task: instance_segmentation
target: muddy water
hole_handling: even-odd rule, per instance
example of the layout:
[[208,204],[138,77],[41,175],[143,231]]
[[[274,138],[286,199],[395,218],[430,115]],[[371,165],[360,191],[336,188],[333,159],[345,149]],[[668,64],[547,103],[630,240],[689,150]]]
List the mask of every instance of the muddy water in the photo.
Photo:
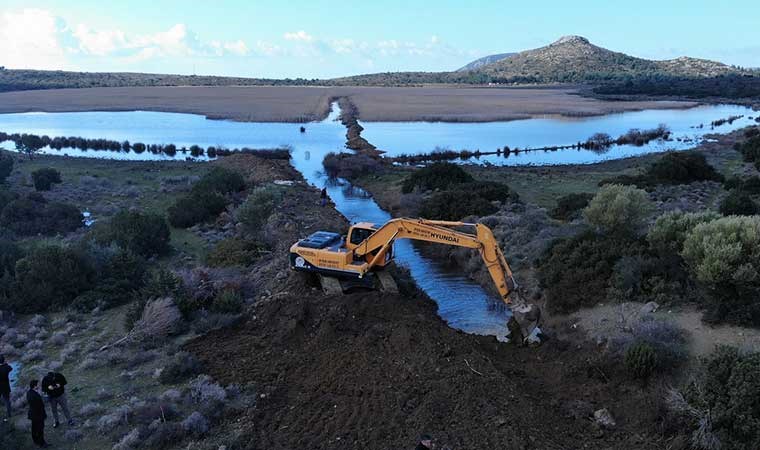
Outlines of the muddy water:
[[[342,180],[329,180],[322,172],[322,159],[329,151],[345,151],[345,128],[336,120],[339,113],[336,104],[327,120],[306,125],[306,133],[301,133],[298,124],[280,123],[245,123],[207,120],[199,115],[147,112],[33,113],[0,115],[0,130],[10,133],[29,133],[53,136],[78,136],[158,144],[173,143],[178,146],[273,148],[288,145],[292,150],[292,163],[308,182],[320,188],[326,187],[338,210],[351,222],[364,221],[383,223],[391,216],[379,207],[367,193]],[[745,115],[733,123],[716,128],[713,132],[727,132],[750,123],[750,117],[759,115],[744,107],[720,105],[681,111],[647,111],[580,119],[549,118],[490,124],[382,123],[366,123],[364,135],[372,143],[392,154],[426,152],[437,146],[455,149],[468,148],[486,151],[499,146],[535,147],[573,143],[587,138],[598,131],[617,136],[632,128],[652,128],[661,123],[667,123],[680,141],[654,143],[643,147],[617,147],[604,154],[576,150],[528,153],[509,157],[489,157],[488,161],[500,164],[541,164],[586,163],[668,149],[691,148],[711,130],[709,122],[735,115]],[[471,333],[504,336],[507,314],[479,285],[439,261],[424,257],[412,243],[399,240],[395,249],[397,263],[408,268],[417,284],[438,303],[440,316],[453,327]],[[173,159],[164,155],[84,151],[73,149],[56,150],[42,149],[48,153],[126,159]],[[7,142],[0,145],[10,150],[14,144]],[[181,152],[174,159],[183,159]]]

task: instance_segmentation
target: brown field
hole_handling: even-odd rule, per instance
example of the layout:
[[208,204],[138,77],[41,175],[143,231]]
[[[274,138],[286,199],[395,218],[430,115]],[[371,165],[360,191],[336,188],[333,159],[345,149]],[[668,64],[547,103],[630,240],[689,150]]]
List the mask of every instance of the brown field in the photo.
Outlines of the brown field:
[[213,119],[227,119],[240,121],[287,122],[300,122],[319,119],[327,115],[330,98],[349,97],[356,106],[362,121],[492,121],[520,119],[548,114],[574,116],[598,115],[607,113],[656,108],[684,108],[694,106],[694,102],[662,101],[606,101],[580,96],[576,88],[489,88],[445,86],[417,87],[294,87],[288,86],[226,87],[150,87],[94,88],[23,91],[0,93],[0,113],[40,111],[52,112],[144,110],[201,114]]

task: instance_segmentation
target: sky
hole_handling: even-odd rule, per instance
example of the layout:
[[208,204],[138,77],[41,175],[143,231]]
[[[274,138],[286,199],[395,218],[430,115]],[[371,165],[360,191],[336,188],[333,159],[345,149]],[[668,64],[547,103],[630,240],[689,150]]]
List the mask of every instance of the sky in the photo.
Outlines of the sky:
[[394,0],[345,2],[313,0],[277,1],[241,0],[192,1],[157,0],[0,0],[0,67],[90,71],[120,71],[277,78],[325,78],[386,71],[451,71],[483,55],[519,51],[549,44],[564,35],[582,35],[598,46],[650,59],[665,59],[689,55],[746,67],[760,67],[760,2],[755,0],[693,1],[635,0],[630,2],[546,0],[538,2],[443,0],[432,1]]

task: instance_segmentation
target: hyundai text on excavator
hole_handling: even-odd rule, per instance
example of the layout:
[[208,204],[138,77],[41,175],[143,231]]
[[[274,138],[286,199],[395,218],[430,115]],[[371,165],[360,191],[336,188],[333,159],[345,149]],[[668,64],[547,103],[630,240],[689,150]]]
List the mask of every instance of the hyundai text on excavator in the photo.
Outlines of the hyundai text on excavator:
[[[525,303],[520,297],[510,268],[491,230],[483,224],[404,218],[397,218],[380,225],[364,222],[351,225],[346,237],[334,232],[318,231],[292,245],[290,249],[290,265],[293,270],[315,273],[319,275],[324,290],[329,293],[341,292],[357,284],[368,286],[378,284],[381,290],[398,292],[393,278],[382,269],[393,263],[393,245],[396,239],[409,239],[464,247],[478,250],[502,300],[512,310],[512,317],[508,325],[511,341],[519,336],[524,340],[536,330],[540,319],[540,311],[537,306]],[[462,228],[474,229],[474,233],[459,231]]]

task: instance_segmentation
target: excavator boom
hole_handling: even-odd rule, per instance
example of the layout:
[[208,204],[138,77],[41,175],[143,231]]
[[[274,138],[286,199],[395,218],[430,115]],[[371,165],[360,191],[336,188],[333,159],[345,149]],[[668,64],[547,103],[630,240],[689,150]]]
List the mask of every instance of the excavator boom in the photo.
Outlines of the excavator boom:
[[[491,230],[483,224],[406,218],[397,218],[380,225],[362,223],[352,226],[345,240],[335,233],[319,232],[291,246],[291,267],[297,270],[311,271],[334,276],[350,276],[362,278],[368,273],[383,267],[392,262],[393,243],[399,239],[409,239],[475,249],[480,255],[503,302],[509,306],[517,323],[509,323],[513,335],[518,328],[524,339],[537,326],[541,315],[536,306],[524,303],[518,293],[511,269]],[[474,229],[474,233],[463,232],[462,228]]]

